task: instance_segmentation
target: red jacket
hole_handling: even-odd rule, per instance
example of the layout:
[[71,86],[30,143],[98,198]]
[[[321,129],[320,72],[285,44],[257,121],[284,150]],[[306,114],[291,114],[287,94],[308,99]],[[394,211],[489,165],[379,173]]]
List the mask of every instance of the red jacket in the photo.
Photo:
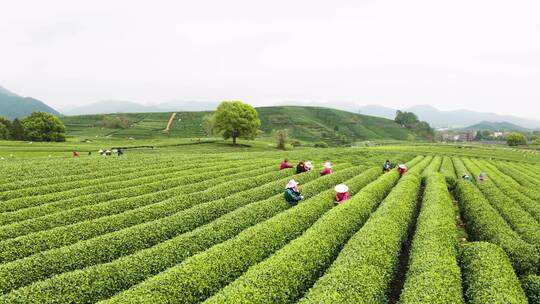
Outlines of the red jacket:
[[292,168],[292,164],[291,166],[290,163],[286,162],[282,162],[280,165],[280,170],[291,168]]
[[321,170],[321,174],[320,172],[321,176],[323,176],[329,174],[333,173],[332,172],[332,169],[330,168],[324,168],[322,172]]
[[398,167],[398,171],[400,175],[404,175],[407,171],[407,169],[403,169]]
[[336,202],[343,202],[349,199],[349,193],[347,192],[343,193],[336,193]]

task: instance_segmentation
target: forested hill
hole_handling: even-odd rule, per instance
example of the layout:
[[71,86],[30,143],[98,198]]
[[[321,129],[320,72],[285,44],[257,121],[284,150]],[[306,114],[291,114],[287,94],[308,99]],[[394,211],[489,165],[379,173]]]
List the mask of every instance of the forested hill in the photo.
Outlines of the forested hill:
[[[340,144],[345,142],[380,139],[404,140],[414,136],[410,131],[391,120],[382,118],[352,113],[334,109],[318,107],[281,106],[277,107],[264,107],[256,108],[262,123],[261,130],[265,133],[261,136],[270,136],[273,130],[282,129],[288,129],[291,138],[313,142],[325,142],[331,145]],[[174,137],[205,137],[206,133],[203,127],[203,117],[212,112],[177,112],[171,127],[170,134],[163,132],[172,113],[149,113],[115,114],[69,116],[62,118],[67,128],[68,135],[85,137],[108,136],[122,138],[131,137],[135,138]],[[106,121],[123,120],[123,127],[114,124],[106,126]]]
[[60,113],[55,110],[41,101],[30,97],[23,97],[11,92],[4,88],[0,86],[0,117],[2,116],[6,117],[10,119],[17,118],[21,118],[29,115],[33,112],[38,111],[51,113],[55,115],[60,115]]

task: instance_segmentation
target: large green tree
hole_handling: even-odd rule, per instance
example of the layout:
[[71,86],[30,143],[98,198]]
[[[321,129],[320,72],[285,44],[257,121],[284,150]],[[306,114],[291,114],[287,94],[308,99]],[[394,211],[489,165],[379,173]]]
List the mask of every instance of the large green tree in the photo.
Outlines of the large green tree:
[[16,140],[24,140],[24,130],[21,121],[17,118],[15,118],[12,123],[11,126],[10,133],[11,139]]
[[523,145],[527,144],[527,140],[525,136],[524,135],[520,133],[515,132],[513,133],[509,133],[506,138],[508,146],[514,146]]
[[10,137],[11,121],[8,119],[4,117],[0,117],[0,139],[9,139]]
[[256,111],[251,105],[238,101],[223,101],[218,107],[212,118],[215,130],[222,133],[224,139],[232,138],[234,145],[236,143],[237,138],[248,139],[254,139],[261,124]]
[[65,127],[63,123],[55,116],[51,114],[43,112],[34,112],[29,116],[22,120],[22,124],[25,134],[25,138],[29,140],[38,141],[65,141]]

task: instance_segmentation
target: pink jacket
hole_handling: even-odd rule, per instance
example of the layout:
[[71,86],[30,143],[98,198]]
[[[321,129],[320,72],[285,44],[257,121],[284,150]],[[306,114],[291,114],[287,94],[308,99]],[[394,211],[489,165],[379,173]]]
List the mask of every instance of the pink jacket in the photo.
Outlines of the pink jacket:
[[349,199],[349,192],[344,192],[346,193],[336,193],[336,202],[343,202]]

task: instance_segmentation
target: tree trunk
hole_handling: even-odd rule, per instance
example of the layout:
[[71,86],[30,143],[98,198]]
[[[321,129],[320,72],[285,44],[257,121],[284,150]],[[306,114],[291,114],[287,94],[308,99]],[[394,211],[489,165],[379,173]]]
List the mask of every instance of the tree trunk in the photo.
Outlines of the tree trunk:
[[234,136],[232,137],[233,141],[233,144],[236,145],[236,136]]

